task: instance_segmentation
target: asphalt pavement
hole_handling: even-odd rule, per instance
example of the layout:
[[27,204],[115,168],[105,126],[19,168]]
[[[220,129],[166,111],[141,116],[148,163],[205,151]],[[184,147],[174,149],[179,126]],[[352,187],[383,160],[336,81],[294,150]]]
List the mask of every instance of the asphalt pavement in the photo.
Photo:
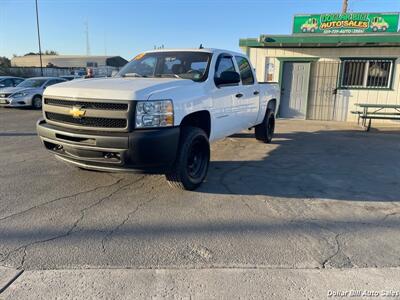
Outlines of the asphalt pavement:
[[[190,297],[204,299],[230,295],[229,286],[253,285],[259,298],[291,298],[297,291],[299,298],[325,299],[329,289],[346,288],[346,274],[360,281],[358,287],[400,290],[400,158],[400,131],[393,127],[364,133],[356,125],[333,122],[282,120],[277,121],[277,133],[272,145],[256,142],[253,131],[245,131],[212,144],[212,160],[207,181],[195,193],[170,188],[163,176],[85,171],[60,162],[44,150],[35,131],[35,123],[42,113],[25,109],[0,109],[0,267],[0,284],[5,288],[0,298],[29,298],[35,290],[41,296],[47,290],[39,287],[46,278],[53,278],[46,287],[53,291],[69,298],[65,291],[71,285],[58,283],[56,279],[89,276],[84,284],[77,279],[72,283],[93,287],[93,282],[101,282],[98,274],[104,274],[104,289],[111,289],[110,277],[143,279],[136,298],[164,297],[143,292],[155,289],[153,278],[163,287],[177,288],[164,296],[183,298]],[[204,285],[219,274],[223,278],[232,278],[223,285],[227,294],[211,293]],[[313,278],[325,278],[325,283],[309,291],[299,288]],[[243,281],[243,275],[252,273],[253,280]],[[252,294],[241,293],[232,294],[246,299]],[[357,281],[347,281],[353,290],[357,288]],[[177,278],[186,278],[187,286],[182,284]],[[279,290],[283,293],[270,294],[272,288]],[[122,297],[133,294],[120,292]],[[129,286],[125,285],[123,290],[128,292]],[[109,298],[105,293],[97,296]],[[262,282],[266,284],[264,294]]]

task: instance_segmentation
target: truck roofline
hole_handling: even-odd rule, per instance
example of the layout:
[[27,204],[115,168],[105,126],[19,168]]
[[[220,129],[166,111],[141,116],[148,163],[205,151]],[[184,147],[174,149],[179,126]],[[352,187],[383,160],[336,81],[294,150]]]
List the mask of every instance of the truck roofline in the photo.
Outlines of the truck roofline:
[[142,53],[148,53],[167,52],[199,52],[216,54],[223,53],[228,53],[233,55],[246,56],[245,54],[228,50],[223,49],[211,48],[201,48],[203,49],[197,48],[171,48],[167,49],[163,48],[165,49],[157,49],[145,51]]

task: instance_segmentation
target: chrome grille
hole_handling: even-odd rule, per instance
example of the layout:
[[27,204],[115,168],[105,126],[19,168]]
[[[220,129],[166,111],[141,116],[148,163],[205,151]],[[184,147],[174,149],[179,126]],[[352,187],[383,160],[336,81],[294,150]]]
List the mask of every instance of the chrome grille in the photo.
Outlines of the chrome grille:
[[78,105],[87,109],[111,110],[120,110],[127,111],[128,109],[128,104],[120,103],[105,103],[101,102],[79,101],[70,100],[54,99],[45,99],[45,104],[57,106],[71,107],[77,105]]
[[125,128],[127,124],[127,119],[117,119],[105,118],[89,117],[75,118],[71,116],[55,113],[46,112],[46,118],[49,120],[69,124],[79,125],[91,127],[114,128]]
[[[77,129],[88,130],[119,131],[129,131],[129,121],[130,111],[134,109],[131,101],[110,100],[96,99],[73,99],[53,97],[45,97],[43,106],[44,116],[47,122],[62,127],[73,128]],[[75,114],[78,109],[78,115]]]

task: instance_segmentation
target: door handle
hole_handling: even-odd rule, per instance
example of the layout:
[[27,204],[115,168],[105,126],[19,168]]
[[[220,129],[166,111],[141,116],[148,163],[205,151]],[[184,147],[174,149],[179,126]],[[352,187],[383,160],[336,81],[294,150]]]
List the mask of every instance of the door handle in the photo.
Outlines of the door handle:
[[253,94],[255,95],[259,95],[259,91],[254,91]]
[[243,95],[242,93],[239,93],[235,95],[236,98],[240,98],[244,96]]

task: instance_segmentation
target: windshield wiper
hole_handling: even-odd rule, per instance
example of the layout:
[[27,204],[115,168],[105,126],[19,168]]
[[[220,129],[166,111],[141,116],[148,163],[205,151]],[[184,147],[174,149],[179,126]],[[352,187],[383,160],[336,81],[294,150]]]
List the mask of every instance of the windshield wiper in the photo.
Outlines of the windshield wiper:
[[183,78],[176,74],[155,74],[155,77],[162,77],[160,78],[164,77],[173,78],[177,78],[181,79]]
[[137,73],[127,73],[121,76],[124,77],[148,77],[145,75],[141,75]]

